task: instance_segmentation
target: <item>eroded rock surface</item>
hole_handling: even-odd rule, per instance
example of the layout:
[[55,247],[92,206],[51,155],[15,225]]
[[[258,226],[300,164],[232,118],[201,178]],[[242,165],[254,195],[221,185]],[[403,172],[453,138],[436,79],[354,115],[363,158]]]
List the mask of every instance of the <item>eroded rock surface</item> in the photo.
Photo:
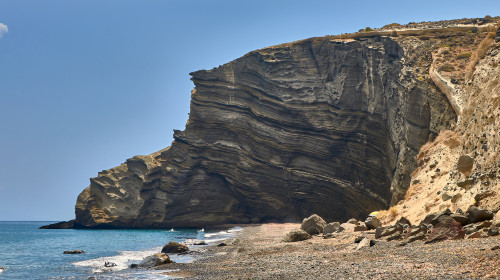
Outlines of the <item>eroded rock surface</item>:
[[109,227],[144,228],[201,227],[217,224],[277,221],[298,221],[316,212],[328,221],[352,217],[361,218],[371,211],[385,208],[403,198],[410,181],[410,174],[417,166],[414,159],[422,145],[455,122],[456,116],[446,97],[428,80],[418,79],[430,66],[417,61],[432,59],[428,50],[432,44],[414,37],[375,36],[350,40],[333,39],[328,37],[310,39],[257,50],[217,68],[191,73],[195,88],[192,92],[190,116],[184,131],[174,131],[175,140],[170,147],[150,155],[134,157],[118,167],[101,172],[77,199],[75,227],[105,228]]

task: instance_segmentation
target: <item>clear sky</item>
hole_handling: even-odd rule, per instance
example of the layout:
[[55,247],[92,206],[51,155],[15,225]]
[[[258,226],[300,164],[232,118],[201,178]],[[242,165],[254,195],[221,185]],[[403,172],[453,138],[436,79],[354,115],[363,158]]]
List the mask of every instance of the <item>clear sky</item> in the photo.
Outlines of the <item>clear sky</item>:
[[365,27],[380,27],[386,24],[500,15],[500,4],[498,0],[454,1],[372,1],[216,0],[165,0],[161,1],[139,0],[0,0],[0,220],[35,220],[56,221],[74,219],[74,206],[77,196],[89,183],[89,178],[97,176],[97,172],[117,166],[134,155],[151,153],[170,145],[173,129],[183,129],[188,116],[190,93],[193,86],[188,72],[216,67],[255,49],[310,37],[352,32]]

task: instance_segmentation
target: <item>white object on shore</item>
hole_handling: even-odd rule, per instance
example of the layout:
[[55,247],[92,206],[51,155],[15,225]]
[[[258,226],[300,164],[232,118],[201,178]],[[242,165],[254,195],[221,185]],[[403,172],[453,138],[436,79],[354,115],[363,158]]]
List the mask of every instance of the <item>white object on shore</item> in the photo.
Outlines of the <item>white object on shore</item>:
[[170,232],[174,232],[174,228],[172,228],[171,227]]

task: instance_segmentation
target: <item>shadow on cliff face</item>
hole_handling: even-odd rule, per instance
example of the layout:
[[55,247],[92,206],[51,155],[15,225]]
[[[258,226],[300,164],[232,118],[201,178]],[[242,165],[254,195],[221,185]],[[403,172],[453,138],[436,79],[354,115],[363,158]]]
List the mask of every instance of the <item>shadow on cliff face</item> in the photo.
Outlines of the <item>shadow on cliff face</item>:
[[326,39],[309,40],[257,50],[218,68],[191,73],[195,88],[192,93],[190,117],[184,131],[175,131],[171,147],[148,156],[136,157],[117,167],[101,173],[79,197],[76,206],[76,222],[85,227],[139,227],[146,228],[203,227],[217,224],[299,220],[315,212],[329,221],[345,219],[349,217],[361,218],[371,211],[385,208],[399,199],[409,186],[410,173],[417,166],[413,159],[421,146],[456,117],[446,99],[433,86],[415,79],[406,61],[403,48],[391,38],[379,37],[345,42]]

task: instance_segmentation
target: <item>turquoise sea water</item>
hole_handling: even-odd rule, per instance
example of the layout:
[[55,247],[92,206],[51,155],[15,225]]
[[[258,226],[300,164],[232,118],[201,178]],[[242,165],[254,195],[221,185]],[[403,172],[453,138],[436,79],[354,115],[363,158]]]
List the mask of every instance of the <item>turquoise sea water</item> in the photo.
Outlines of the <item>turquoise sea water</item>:
[[[139,262],[146,257],[160,251],[162,246],[170,241],[185,242],[194,239],[206,240],[209,244],[230,236],[235,230],[222,232],[206,233],[199,230],[77,230],[70,229],[64,230],[41,230],[37,228],[52,222],[0,222],[0,266],[4,267],[6,271],[0,272],[0,279],[87,279],[92,276],[98,279],[168,279],[168,277],[154,271],[127,269],[130,264]],[[178,256],[170,255],[173,260],[179,262],[193,261],[189,255]],[[84,250],[86,254],[76,255],[65,255],[64,250]],[[117,267],[109,268],[103,267],[105,261],[116,263]]]

